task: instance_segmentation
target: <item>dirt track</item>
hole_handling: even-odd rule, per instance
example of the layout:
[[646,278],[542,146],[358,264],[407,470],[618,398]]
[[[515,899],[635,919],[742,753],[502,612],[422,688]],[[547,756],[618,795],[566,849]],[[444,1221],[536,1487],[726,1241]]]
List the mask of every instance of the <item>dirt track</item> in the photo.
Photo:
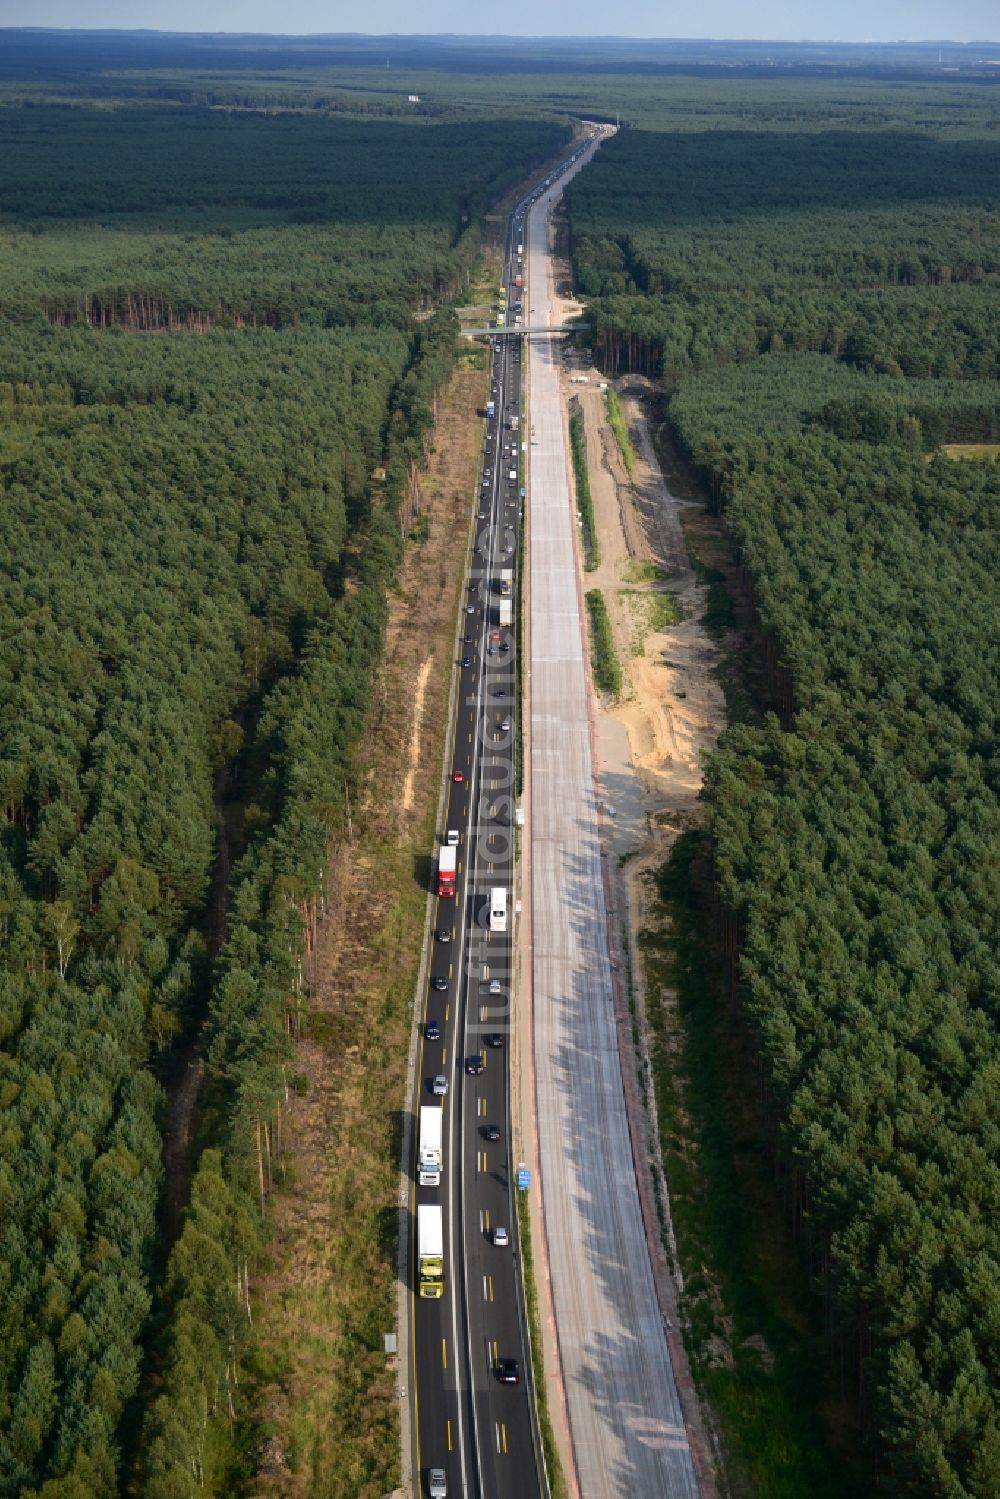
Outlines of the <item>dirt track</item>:
[[[703,774],[703,761],[724,723],[724,696],[714,674],[719,648],[700,621],[705,609],[705,590],[690,564],[681,528],[682,502],[671,494],[659,470],[637,393],[622,392],[637,462],[631,484],[606,417],[605,400],[597,373],[573,364],[573,372],[588,373],[589,383],[566,385],[580,400],[587,436],[588,459],[601,558],[598,568],[587,576],[587,586],[601,588],[609,608],[625,684],[619,704],[601,707],[601,770],[608,779],[611,805],[627,793],[630,770],[638,783],[631,793],[641,801],[640,825],[665,812],[675,821],[695,812]],[[647,620],[656,593],[669,593],[684,615],[678,623],[658,628]],[[645,839],[637,836],[635,808],[614,840],[619,853],[635,853]],[[609,731],[606,719],[615,719],[626,731],[628,763],[622,761],[621,736]],[[654,580],[643,579],[642,571],[659,570]]]

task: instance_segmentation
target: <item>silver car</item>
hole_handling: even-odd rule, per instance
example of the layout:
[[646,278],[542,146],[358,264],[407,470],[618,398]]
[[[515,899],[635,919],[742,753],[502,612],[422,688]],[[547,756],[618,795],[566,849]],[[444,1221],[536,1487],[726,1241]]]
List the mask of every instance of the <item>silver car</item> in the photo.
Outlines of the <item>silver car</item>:
[[433,1095],[443,1097],[448,1094],[448,1080],[445,1074],[437,1074],[433,1080],[432,1087]]
[[445,1470],[431,1467],[428,1471],[428,1491],[429,1499],[447,1499],[447,1484]]

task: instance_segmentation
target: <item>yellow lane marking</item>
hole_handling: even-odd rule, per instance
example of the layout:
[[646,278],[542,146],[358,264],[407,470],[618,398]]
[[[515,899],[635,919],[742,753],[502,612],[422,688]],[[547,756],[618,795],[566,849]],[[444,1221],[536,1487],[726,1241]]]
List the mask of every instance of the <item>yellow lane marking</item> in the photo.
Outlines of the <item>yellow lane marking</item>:
[[489,1212],[490,1211],[486,1210],[484,1215],[485,1219],[485,1223],[486,1231],[489,1232],[490,1222],[490,1217]]
[[446,1423],[447,1429],[447,1447],[449,1452],[452,1451],[452,1440],[451,1421],[449,1418]]
[[443,1337],[441,1341],[442,1347],[442,1358],[443,1366],[446,1370],[448,1366],[446,1341]]
[[505,1423],[501,1423],[501,1427],[500,1427],[502,1439],[502,1446],[504,1454],[506,1454],[508,1450],[507,1436]]

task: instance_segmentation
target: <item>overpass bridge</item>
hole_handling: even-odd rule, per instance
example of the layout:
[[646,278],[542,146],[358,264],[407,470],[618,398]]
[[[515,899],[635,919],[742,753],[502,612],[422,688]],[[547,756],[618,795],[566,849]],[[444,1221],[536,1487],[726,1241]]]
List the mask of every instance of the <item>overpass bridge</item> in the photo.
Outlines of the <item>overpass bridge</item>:
[[589,330],[590,325],[585,322],[573,322],[566,324],[556,324],[517,326],[511,327],[467,327],[461,329],[461,336],[470,338],[479,337],[497,338],[548,335],[566,335]]

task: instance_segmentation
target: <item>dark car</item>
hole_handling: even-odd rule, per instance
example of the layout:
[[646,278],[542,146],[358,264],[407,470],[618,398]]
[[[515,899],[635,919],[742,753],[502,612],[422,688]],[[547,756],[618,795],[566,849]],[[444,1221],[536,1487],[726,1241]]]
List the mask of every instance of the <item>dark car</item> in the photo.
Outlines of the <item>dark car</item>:
[[510,1385],[518,1385],[520,1381],[520,1372],[518,1362],[513,1359],[501,1359],[497,1365],[497,1377],[500,1383]]
[[481,1055],[475,1054],[466,1058],[465,1067],[466,1074],[474,1076],[482,1074],[484,1070],[484,1063]]
[[447,943],[451,941],[452,935],[451,930],[447,928],[439,928],[436,934],[438,942]]
[[504,1047],[504,1036],[500,1033],[491,1033],[487,1038],[487,1043],[491,1048],[498,1049]]
[[462,668],[470,668],[472,664],[472,658],[468,653],[462,656]]
[[502,1135],[499,1126],[495,1125],[486,1125],[483,1131],[484,1138],[488,1141],[501,1141]]
[[448,990],[448,979],[443,976],[434,976],[431,980],[431,986],[435,991],[442,992]]
[[425,1037],[428,1042],[436,1042],[440,1040],[441,1034],[439,1023],[435,1020],[431,1020],[427,1022],[425,1033]]
[[473,634],[466,634],[463,638],[463,643],[468,644],[472,643],[473,639]]

